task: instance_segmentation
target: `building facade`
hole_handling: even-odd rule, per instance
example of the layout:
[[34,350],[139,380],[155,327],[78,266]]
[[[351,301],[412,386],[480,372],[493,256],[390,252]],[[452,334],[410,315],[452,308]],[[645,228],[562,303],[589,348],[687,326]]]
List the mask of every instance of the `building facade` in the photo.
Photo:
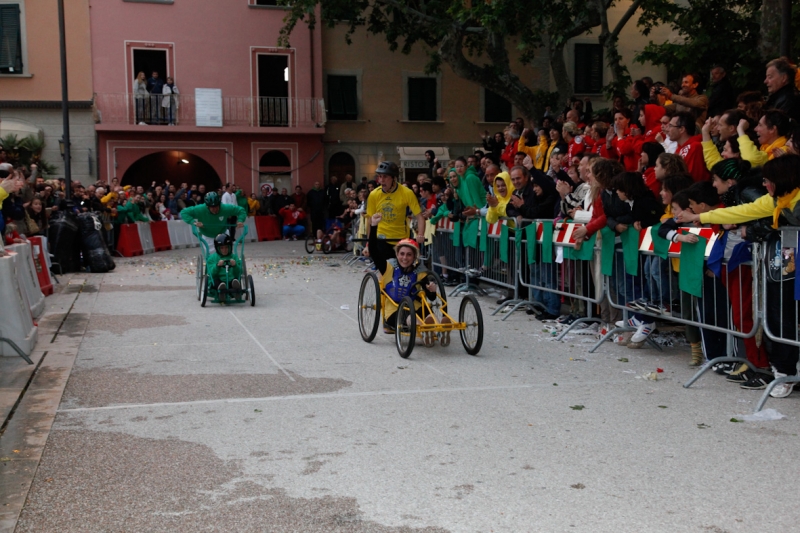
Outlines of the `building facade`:
[[[118,178],[121,184],[148,185],[153,181],[204,183],[211,188],[231,181],[247,192],[257,192],[262,182],[289,188],[300,184],[306,189],[323,176],[323,139],[326,117],[322,93],[321,32],[300,25],[291,36],[291,48],[276,47],[285,11],[268,0],[91,0],[91,31],[93,83],[98,122],[95,126],[99,150],[99,175],[105,179]],[[165,94],[160,85],[171,77],[180,95]],[[142,88],[135,83],[139,72],[145,72]]]
[[[0,47],[0,137],[16,136],[19,141],[30,135],[44,142],[41,159],[54,167],[56,177],[63,174],[63,165],[58,142],[63,133],[58,11],[57,0],[0,0],[0,31],[3,37]],[[71,169],[73,178],[88,183],[97,179],[97,158],[92,107],[92,84],[89,0],[70,0],[65,3],[65,20],[72,164]]]

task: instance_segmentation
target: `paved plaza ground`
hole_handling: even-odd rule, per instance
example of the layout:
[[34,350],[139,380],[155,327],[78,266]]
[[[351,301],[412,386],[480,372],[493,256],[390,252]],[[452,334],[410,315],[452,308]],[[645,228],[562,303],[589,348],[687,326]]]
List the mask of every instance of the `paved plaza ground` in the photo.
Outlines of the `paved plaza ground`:
[[[752,410],[762,392],[745,391],[710,373],[689,390],[681,386],[692,374],[687,346],[634,350],[608,343],[589,355],[591,336],[573,335],[559,343],[533,318],[519,311],[504,321],[490,315],[497,298],[479,297],[485,319],[485,342],[478,357],[467,355],[456,338],[448,348],[418,346],[407,361],[398,356],[391,337],[380,332],[371,345],[359,337],[356,311],[362,269],[348,267],[339,256],[307,256],[300,241],[247,244],[248,265],[256,280],[257,306],[198,305],[193,274],[197,248],[118,260],[114,273],[63,275],[57,294],[50,297],[34,359],[38,367],[0,436],[1,530],[22,532],[592,532],[713,532],[793,531],[797,524],[795,480],[800,456],[800,394],[767,403],[788,418],[769,422],[736,422]],[[4,358],[3,391],[8,398],[25,386],[31,371],[18,358]],[[661,368],[657,382],[643,377]]]

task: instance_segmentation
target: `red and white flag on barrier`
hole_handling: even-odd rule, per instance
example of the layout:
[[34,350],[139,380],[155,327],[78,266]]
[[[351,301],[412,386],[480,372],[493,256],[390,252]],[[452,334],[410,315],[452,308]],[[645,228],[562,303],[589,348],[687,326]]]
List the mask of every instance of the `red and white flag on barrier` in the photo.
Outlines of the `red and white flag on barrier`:
[[[488,225],[488,235],[493,236],[501,236],[501,225],[507,225],[507,220],[503,220],[492,224]],[[480,222],[485,223],[485,219]]]
[[566,245],[568,244],[575,245],[575,241],[572,233],[578,228],[583,226],[583,224],[571,223],[557,223],[554,225],[553,240],[554,245]]
[[454,228],[454,224],[453,223],[449,218],[443,217],[438,221],[436,226],[438,230],[439,229],[450,230],[451,232]]
[[[707,245],[705,251],[705,257],[709,257],[711,251],[717,238],[717,233],[711,228],[701,228],[691,227],[689,228],[680,228],[681,233],[685,232],[692,233],[707,239]],[[639,251],[653,251],[654,247],[651,234],[651,228],[645,228],[640,234]],[[671,242],[669,249],[669,254],[680,254],[681,242]]]

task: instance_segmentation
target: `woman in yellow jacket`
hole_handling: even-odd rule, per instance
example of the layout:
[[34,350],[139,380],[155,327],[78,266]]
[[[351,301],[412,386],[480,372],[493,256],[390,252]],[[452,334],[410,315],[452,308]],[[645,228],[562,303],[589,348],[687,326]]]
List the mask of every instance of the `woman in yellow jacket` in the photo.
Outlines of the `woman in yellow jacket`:
[[533,162],[535,168],[539,170],[545,171],[545,163],[549,145],[549,139],[547,131],[541,128],[538,135],[538,146],[528,146],[526,143],[526,137],[529,131],[528,129],[525,129],[520,137],[518,144],[518,152],[522,152],[529,156]]
[[510,176],[507,172],[501,172],[495,176],[492,186],[494,195],[487,194],[487,211],[485,217],[487,223],[492,224],[496,222],[502,217],[506,217],[506,207],[514,191]]
[[784,112],[777,110],[769,110],[763,115],[755,129],[760,145],[758,150],[746,132],[749,123],[745,120],[741,120],[737,128],[739,146],[742,158],[750,162],[753,167],[763,166],[768,161],[776,157],[776,150],[784,147],[787,141],[787,136],[791,130],[790,118]]
[[[752,241],[766,241],[766,253],[764,266],[767,270],[766,299],[764,312],[768,329],[774,336],[795,342],[798,334],[798,303],[795,299],[795,244],[790,248],[783,248],[779,232],[772,231],[782,226],[800,226],[800,155],[786,155],[768,161],[763,168],[764,183],[769,193],[752,202],[710,211],[699,215],[684,210],[677,218],[678,222],[686,223],[698,221],[704,224],[738,224],[754,221],[758,221],[748,225],[745,238]],[[769,360],[776,378],[796,375],[800,349],[795,346],[774,340],[768,350]],[[781,383],[773,388],[769,395],[778,398],[787,397],[792,391],[795,383]],[[769,223],[761,222],[766,217]]]

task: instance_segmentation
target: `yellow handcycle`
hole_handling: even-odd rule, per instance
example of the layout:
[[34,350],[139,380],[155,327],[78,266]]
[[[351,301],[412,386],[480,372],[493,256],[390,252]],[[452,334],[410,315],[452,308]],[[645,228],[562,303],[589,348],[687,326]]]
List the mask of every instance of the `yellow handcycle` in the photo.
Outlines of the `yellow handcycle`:
[[[458,331],[465,350],[471,355],[477,355],[482,345],[484,328],[481,309],[477,300],[473,295],[466,295],[461,301],[457,321],[448,314],[445,287],[440,277],[435,272],[428,272],[426,277],[416,282],[418,289],[416,297],[407,296],[397,303],[384,291],[377,272],[369,272],[363,278],[360,289],[358,307],[358,322],[362,339],[366,342],[372,342],[384,318],[383,314],[387,301],[397,307],[395,334],[395,342],[399,355],[404,358],[408,358],[413,350],[417,338],[423,339],[425,335],[434,335],[442,340],[443,346],[449,344],[449,333]],[[428,283],[432,277],[436,281],[437,293],[434,300],[429,301],[422,289],[422,283]],[[426,317],[433,317],[433,322],[426,322]]]

